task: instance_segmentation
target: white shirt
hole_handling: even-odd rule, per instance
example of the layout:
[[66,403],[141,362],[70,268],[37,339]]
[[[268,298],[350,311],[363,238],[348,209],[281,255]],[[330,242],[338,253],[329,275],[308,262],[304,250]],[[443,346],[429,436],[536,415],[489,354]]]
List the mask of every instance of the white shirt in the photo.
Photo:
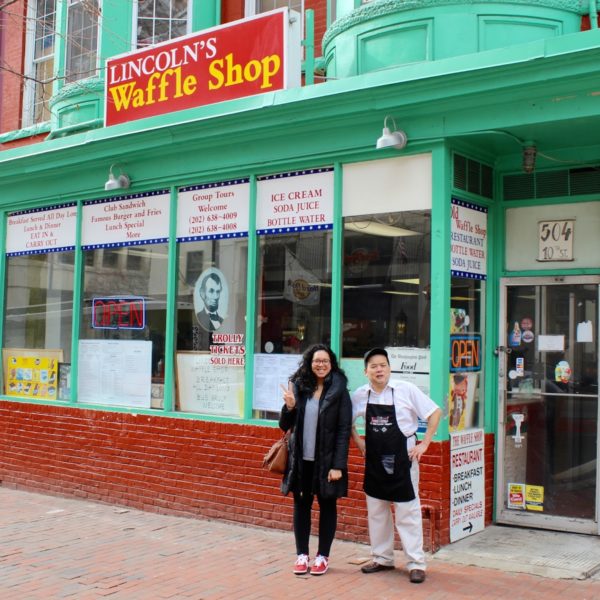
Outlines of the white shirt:
[[438,407],[431,399],[412,383],[391,379],[381,394],[376,392],[367,384],[357,388],[351,397],[353,412],[353,424],[359,416],[365,418],[367,402],[378,405],[394,405],[397,423],[402,433],[407,437],[413,436],[418,427],[418,419],[427,420]]

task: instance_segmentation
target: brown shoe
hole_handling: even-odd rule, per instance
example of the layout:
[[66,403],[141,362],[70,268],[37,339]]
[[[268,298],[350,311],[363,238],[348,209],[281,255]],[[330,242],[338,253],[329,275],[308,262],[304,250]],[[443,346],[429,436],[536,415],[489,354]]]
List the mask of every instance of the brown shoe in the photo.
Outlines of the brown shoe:
[[418,569],[414,569],[410,571],[409,575],[409,579],[411,583],[420,583],[424,582],[426,578],[426,574],[424,570]]
[[393,565],[389,566],[385,565],[373,561],[368,564],[361,567],[361,571],[366,574],[371,573],[379,572],[380,571],[391,570],[395,568]]

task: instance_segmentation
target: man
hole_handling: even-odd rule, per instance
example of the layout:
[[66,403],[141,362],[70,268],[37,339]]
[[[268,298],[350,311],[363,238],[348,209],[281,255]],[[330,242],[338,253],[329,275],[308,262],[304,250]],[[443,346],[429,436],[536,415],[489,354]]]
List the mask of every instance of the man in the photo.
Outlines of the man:
[[[373,573],[394,568],[394,529],[390,505],[394,504],[395,522],[406,558],[410,582],[423,583],[426,569],[423,540],[421,508],[418,494],[419,472],[419,461],[428,448],[439,423],[442,412],[433,401],[411,383],[390,379],[391,371],[388,354],[384,348],[372,348],[364,356],[365,372],[369,383],[357,389],[352,396],[353,412],[353,421],[362,416],[365,420],[365,439],[361,439],[354,426],[352,432],[353,439],[365,458],[364,490],[367,502],[369,531],[373,561],[361,568],[363,573]],[[427,421],[427,428],[423,441],[416,445],[416,433],[419,418]]]
[[199,294],[202,299],[204,304],[204,308],[196,314],[199,324],[207,331],[215,331],[219,329],[224,320],[217,312],[222,289],[222,284],[218,274],[211,272],[204,277],[200,285]]

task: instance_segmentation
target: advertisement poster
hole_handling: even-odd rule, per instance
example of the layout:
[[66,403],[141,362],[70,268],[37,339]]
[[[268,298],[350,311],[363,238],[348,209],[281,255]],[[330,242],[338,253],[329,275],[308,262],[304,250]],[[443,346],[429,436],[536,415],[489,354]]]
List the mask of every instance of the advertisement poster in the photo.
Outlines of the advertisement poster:
[[507,509],[525,510],[525,485],[521,483],[508,483]]
[[7,217],[6,250],[7,256],[14,256],[74,250],[75,246],[77,209],[75,204],[65,204],[43,209],[34,209],[12,213]]
[[105,124],[109,126],[138,119],[293,87],[300,86],[300,14],[291,19],[287,7],[216,27],[108,59],[106,63]]
[[485,280],[487,276],[487,208],[453,198],[451,210],[451,272],[452,276]]
[[426,348],[402,347],[386,347],[389,357],[392,374],[391,377],[412,383],[418,387],[424,394],[429,395],[430,357],[430,350]]
[[449,413],[449,431],[454,432],[469,429],[475,425],[476,407],[476,396],[478,385],[478,374],[470,372],[462,372],[450,374]]
[[10,396],[23,396],[42,399],[57,400],[58,360],[54,358],[16,355],[7,355],[7,371],[6,394]]
[[82,245],[85,250],[143,244],[164,243],[168,242],[170,196],[167,190],[159,190],[141,194],[132,194],[109,199],[101,199],[85,202],[83,207],[82,230]]
[[259,178],[257,182],[257,220],[256,224],[257,234],[273,234],[332,229],[333,223],[333,168],[323,168],[284,173]]
[[249,199],[250,191],[248,178],[230,181],[180,188],[178,192],[177,223],[177,242],[184,242],[235,237],[244,237],[248,236],[249,210]]
[[151,408],[151,363],[152,341],[122,340],[79,340],[78,402],[86,403],[143,408]]

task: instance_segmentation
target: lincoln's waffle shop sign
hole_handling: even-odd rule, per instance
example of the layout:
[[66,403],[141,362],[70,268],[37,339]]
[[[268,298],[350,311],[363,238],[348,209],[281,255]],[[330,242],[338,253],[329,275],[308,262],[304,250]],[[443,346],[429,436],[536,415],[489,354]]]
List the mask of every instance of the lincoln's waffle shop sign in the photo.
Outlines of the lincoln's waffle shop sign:
[[298,86],[300,82],[300,18],[285,8],[269,12],[255,17],[213,28],[135,52],[111,58],[106,62],[106,75],[105,122],[107,126],[218,102]]

